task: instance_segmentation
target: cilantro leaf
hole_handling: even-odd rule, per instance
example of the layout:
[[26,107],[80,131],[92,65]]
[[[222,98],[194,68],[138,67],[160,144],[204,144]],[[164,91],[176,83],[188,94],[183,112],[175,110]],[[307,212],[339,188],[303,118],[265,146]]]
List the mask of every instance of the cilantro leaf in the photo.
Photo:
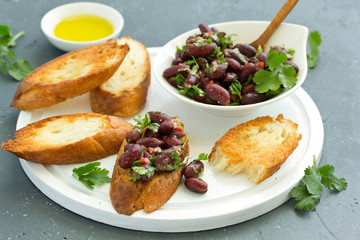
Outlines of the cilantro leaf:
[[270,70],[273,71],[275,71],[273,70],[281,65],[281,64],[286,62],[287,60],[287,58],[285,54],[283,53],[279,53],[279,51],[275,50],[269,52],[267,58],[267,64]]
[[338,179],[334,174],[334,166],[330,165],[326,165],[322,167],[318,168],[316,164],[316,160],[314,155],[314,165],[308,167],[304,170],[305,176],[303,177],[299,186],[293,188],[290,192],[291,197],[293,197],[297,202],[294,207],[299,210],[308,211],[313,211],[317,208],[315,206],[320,200],[320,195],[323,190],[323,185],[327,188],[332,190],[336,189],[339,191],[345,190],[347,187],[347,183],[344,178]]
[[285,88],[290,88],[296,85],[297,79],[295,76],[296,76],[296,72],[294,68],[290,65],[282,65],[278,67],[279,70],[278,77],[280,81]]
[[13,51],[9,48],[16,47],[16,40],[20,37],[26,33],[23,31],[18,33],[14,36],[11,34],[9,26],[5,25],[0,25],[0,74],[8,74],[16,80],[20,81],[29,73],[33,70],[29,62],[19,59],[15,60]]
[[308,43],[311,53],[307,55],[308,68],[310,68],[310,69],[315,67],[317,63],[319,55],[319,47],[322,41],[320,33],[317,31],[313,31],[309,34],[308,39]]
[[261,70],[255,74],[253,78],[253,80],[256,85],[255,90],[260,93],[264,93],[270,90],[276,90],[280,88],[281,84],[281,82],[279,78],[278,77],[276,72],[270,72],[265,70]]
[[93,162],[79,168],[75,168],[73,169],[73,173],[72,175],[82,183],[89,189],[92,190],[94,189],[94,185],[101,185],[104,183],[108,183],[112,180],[108,176],[109,171],[108,170],[99,168],[98,166],[100,166],[100,162]]

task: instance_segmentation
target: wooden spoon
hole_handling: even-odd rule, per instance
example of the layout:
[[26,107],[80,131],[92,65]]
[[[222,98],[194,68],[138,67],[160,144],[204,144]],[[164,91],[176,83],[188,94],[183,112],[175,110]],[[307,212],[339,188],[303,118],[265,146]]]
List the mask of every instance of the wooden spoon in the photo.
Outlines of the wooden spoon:
[[257,49],[259,45],[264,49],[264,46],[273,33],[279,26],[281,23],[291,11],[298,1],[299,0],[287,0],[284,4],[279,10],[268,26],[259,38],[253,42],[249,44]]

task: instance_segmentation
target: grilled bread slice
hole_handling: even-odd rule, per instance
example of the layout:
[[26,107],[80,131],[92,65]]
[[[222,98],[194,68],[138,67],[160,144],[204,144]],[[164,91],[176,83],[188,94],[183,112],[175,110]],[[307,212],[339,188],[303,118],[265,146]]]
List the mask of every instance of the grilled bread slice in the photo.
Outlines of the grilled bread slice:
[[[153,212],[162,207],[171,197],[175,193],[182,178],[183,171],[186,165],[181,165],[176,171],[156,173],[153,179],[148,182],[137,181],[129,180],[133,174],[132,169],[124,169],[119,166],[118,159],[124,152],[123,148],[126,144],[125,141],[119,152],[117,160],[114,167],[110,189],[110,199],[115,210],[120,214],[131,215],[136,211],[142,209],[147,213]],[[183,160],[189,153],[189,145],[187,141],[183,149],[179,159]]]
[[290,120],[284,119],[282,113],[275,119],[269,116],[261,117],[249,121],[236,126],[232,128],[221,137],[215,144],[209,156],[209,162],[216,170],[229,172],[231,174],[246,173],[251,181],[258,184],[275,173],[292,153],[297,147],[302,135],[297,133],[298,125]]
[[111,78],[98,87],[90,91],[90,102],[93,113],[94,112],[105,114],[131,117],[137,113],[142,108],[146,101],[147,93],[151,81],[150,68],[150,58],[148,52],[143,44],[129,37],[122,37],[121,39],[117,40],[118,44],[127,44],[130,46],[130,50],[120,67]]
[[69,99],[83,94],[95,88],[110,78],[120,66],[130,48],[127,44],[119,45],[113,40],[100,44],[91,46],[75,51],[67,53],[46,63],[27,75],[18,87],[12,102],[10,106],[22,110],[28,111],[51,106]]
[[44,164],[58,164],[81,163],[88,162],[103,158],[118,152],[127,132],[134,128],[131,124],[126,122],[119,117],[109,116],[93,113],[78,113],[78,114],[54,116],[30,124],[18,130],[15,134],[15,140],[5,140],[1,146],[3,150],[11,152],[21,158],[34,162]]

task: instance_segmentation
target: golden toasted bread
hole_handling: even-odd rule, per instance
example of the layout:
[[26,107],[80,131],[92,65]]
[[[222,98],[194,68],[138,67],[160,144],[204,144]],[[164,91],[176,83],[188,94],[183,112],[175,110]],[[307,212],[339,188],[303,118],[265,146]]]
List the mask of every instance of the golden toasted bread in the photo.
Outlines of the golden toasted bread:
[[129,45],[119,45],[113,40],[100,44],[91,46],[75,51],[67,53],[46,63],[27,75],[18,87],[13,100],[10,106],[22,110],[28,111],[51,106],[69,99],[83,94],[97,87],[107,80],[114,74],[121,64],[126,55],[129,50]]
[[142,108],[146,101],[147,93],[151,81],[150,68],[150,58],[148,52],[143,44],[129,37],[122,37],[121,39],[117,40],[118,44],[127,44],[130,46],[130,50],[120,67],[112,77],[98,87],[90,91],[90,102],[92,111],[99,113],[131,117],[135,114]]
[[[182,129],[182,137],[177,137],[181,145],[167,146],[165,138],[169,137],[169,133],[156,138],[163,139],[165,143],[161,148],[140,143],[143,140],[148,139],[146,130],[149,126],[143,126],[144,136],[139,138],[134,142],[127,138],[121,147],[115,164],[111,181],[110,192],[110,199],[115,210],[120,214],[131,215],[136,211],[142,209],[147,213],[153,212],[163,206],[171,197],[175,192],[181,180],[186,163],[185,157],[189,155],[189,144],[187,139],[187,135],[183,130],[183,125],[176,117],[171,119],[175,124],[173,129]],[[141,171],[146,171],[146,169],[153,169],[147,174]],[[134,172],[136,168],[140,168],[140,172]],[[142,177],[146,178],[144,181]],[[135,176],[139,177],[134,179]]]
[[297,147],[302,135],[297,133],[297,129],[298,125],[290,120],[284,119],[282,113],[275,119],[269,116],[261,117],[249,121],[236,126],[232,128],[221,137],[215,144],[209,156],[209,163],[220,171],[225,171],[233,174],[244,173],[248,174],[248,178],[252,181],[257,184],[274,174]]
[[119,117],[109,116],[93,113],[78,113],[78,114],[54,116],[30,124],[16,131],[14,140],[7,140],[3,142],[1,146],[3,150],[11,152],[21,158],[34,162],[44,164],[58,164],[81,163],[88,162],[103,158],[118,152],[127,132],[132,129],[132,125],[126,122]]

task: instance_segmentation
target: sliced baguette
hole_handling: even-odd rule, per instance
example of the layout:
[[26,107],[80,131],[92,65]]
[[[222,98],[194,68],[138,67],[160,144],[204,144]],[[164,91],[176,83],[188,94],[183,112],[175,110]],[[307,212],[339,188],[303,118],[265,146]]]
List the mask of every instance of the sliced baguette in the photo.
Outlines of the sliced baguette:
[[44,164],[58,164],[81,163],[88,162],[103,158],[118,152],[127,132],[133,128],[131,124],[126,122],[119,117],[109,116],[93,113],[78,113],[78,114],[54,116],[30,124],[16,131],[14,140],[7,140],[2,143],[1,148],[12,153],[21,158],[34,162]]
[[[131,215],[136,211],[142,209],[147,213],[153,212],[162,207],[171,197],[175,193],[182,178],[183,171],[186,165],[182,165],[176,170],[169,172],[155,173],[155,177],[149,182],[135,181],[129,180],[133,173],[131,169],[124,169],[119,166],[118,159],[124,152],[123,148],[126,144],[126,140],[121,147],[114,167],[110,189],[110,199],[115,210],[120,214]],[[182,160],[189,154],[189,145],[187,140],[180,156]]]
[[143,44],[129,37],[122,37],[121,39],[117,40],[118,44],[127,44],[130,46],[130,50],[120,67],[112,77],[98,87],[90,91],[90,102],[93,113],[94,112],[105,114],[131,117],[137,113],[142,108],[146,101],[147,93],[151,81],[150,68],[150,59],[149,54]]
[[100,44],[91,46],[75,51],[67,53],[46,63],[27,75],[18,87],[12,102],[10,106],[22,110],[28,111],[51,106],[69,99],[83,94],[95,88],[110,78],[120,66],[129,49],[129,45],[119,45],[113,40]]
[[297,147],[302,135],[297,133],[297,129],[298,125],[290,120],[284,119],[282,113],[275,119],[269,116],[261,117],[249,121],[236,126],[232,128],[221,137],[215,144],[209,156],[209,162],[216,170],[229,172],[231,174],[246,173],[251,181],[258,184],[275,173],[292,153]]

